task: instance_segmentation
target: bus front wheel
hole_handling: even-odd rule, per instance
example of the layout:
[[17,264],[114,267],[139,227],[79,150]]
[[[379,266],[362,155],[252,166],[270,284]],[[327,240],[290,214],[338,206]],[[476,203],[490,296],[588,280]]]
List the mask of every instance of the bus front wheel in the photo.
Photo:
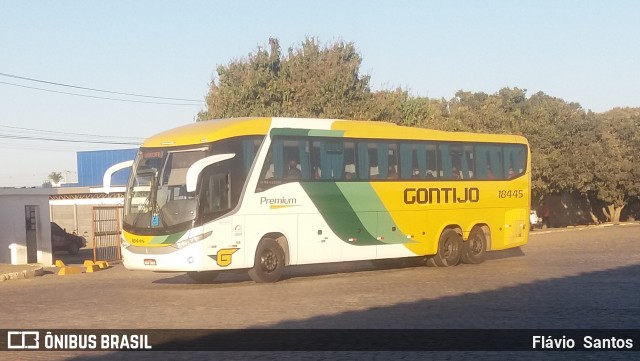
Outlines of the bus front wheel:
[[463,263],[472,264],[477,264],[481,263],[485,260],[486,246],[486,238],[484,233],[482,229],[478,227],[474,227],[471,231],[468,239],[463,245],[461,258]]
[[427,260],[427,265],[440,267],[453,266],[457,265],[460,261],[463,243],[462,238],[454,229],[446,229],[440,236],[437,253]]
[[254,267],[248,271],[248,273],[252,280],[258,283],[268,283],[277,282],[280,278],[284,270],[285,262],[285,257],[283,249],[274,239],[266,238],[261,241],[257,249],[255,258]]

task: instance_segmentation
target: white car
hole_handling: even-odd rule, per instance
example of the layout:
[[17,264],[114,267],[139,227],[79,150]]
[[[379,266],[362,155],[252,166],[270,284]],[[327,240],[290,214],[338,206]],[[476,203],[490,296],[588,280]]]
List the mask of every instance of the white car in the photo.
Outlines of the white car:
[[530,221],[531,229],[537,228],[542,226],[542,218],[539,218],[536,211],[534,210],[530,210]]

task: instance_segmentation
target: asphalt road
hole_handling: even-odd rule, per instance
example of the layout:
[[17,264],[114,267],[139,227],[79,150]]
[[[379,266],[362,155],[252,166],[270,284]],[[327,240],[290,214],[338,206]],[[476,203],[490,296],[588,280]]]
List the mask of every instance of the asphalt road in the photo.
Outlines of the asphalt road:
[[[498,329],[512,328],[569,329],[639,329],[640,320],[640,224],[616,226],[534,231],[527,246],[515,250],[491,253],[491,259],[479,265],[462,265],[446,268],[412,267],[376,270],[368,262],[292,267],[286,270],[284,279],[276,284],[255,284],[244,274],[223,274],[212,284],[196,284],[182,274],[129,271],[118,265],[108,270],[89,274],[63,276],[51,275],[0,284],[1,307],[0,322],[2,329],[116,328],[217,329],[268,328],[337,329],[419,328]],[[424,358],[425,353],[271,353],[218,353],[172,354],[171,359],[210,358],[240,359],[261,356],[265,359],[299,359],[302,354],[315,359],[391,358],[412,360]],[[30,358],[59,359],[70,357],[99,359],[117,356],[128,360],[129,353],[98,353],[78,354],[56,353],[29,353]],[[588,353],[580,358],[595,359],[624,359],[637,353],[614,352],[610,353]],[[472,356],[476,359],[513,358],[505,353],[457,353],[461,357]],[[135,359],[159,359],[160,353],[135,353]],[[536,353],[526,358],[547,359],[559,353]],[[429,357],[450,359],[441,353],[428,353]],[[11,357],[23,358],[24,353],[11,353]]]

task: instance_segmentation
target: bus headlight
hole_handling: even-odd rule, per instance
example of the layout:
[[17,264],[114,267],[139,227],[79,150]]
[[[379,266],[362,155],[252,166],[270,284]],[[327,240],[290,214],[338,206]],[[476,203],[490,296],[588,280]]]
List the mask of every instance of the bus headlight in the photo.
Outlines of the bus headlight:
[[126,241],[124,237],[121,237],[121,247],[124,249],[126,249],[130,247],[132,245]]
[[212,231],[209,231],[209,232],[201,234],[197,236],[182,240],[177,242],[172,245],[171,246],[177,249],[181,249],[187,246],[198,242],[208,237],[212,234]]

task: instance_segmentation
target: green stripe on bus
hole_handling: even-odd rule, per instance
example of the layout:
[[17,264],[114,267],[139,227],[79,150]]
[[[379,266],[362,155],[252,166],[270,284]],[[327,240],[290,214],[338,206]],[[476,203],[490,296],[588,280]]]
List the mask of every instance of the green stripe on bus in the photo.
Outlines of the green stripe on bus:
[[167,238],[169,236],[154,236],[149,243],[150,244],[163,244]]
[[[301,185],[318,210],[331,229],[340,239],[353,245],[373,245],[384,244],[375,238],[369,231],[371,227],[370,222],[365,226],[339,188],[334,182],[303,182]],[[357,238],[356,242],[348,242],[352,238]]]
[[314,137],[343,137],[344,135],[344,131],[340,130],[323,130],[313,129],[309,131],[308,135]]
[[176,233],[168,235],[166,239],[163,243],[164,244],[173,244],[179,240],[186,232],[179,232],[177,233]]
[[174,234],[159,236],[154,236],[150,242],[148,243],[151,244],[172,244],[179,240],[186,232],[179,232]]
[[[355,212],[369,232],[377,237],[383,237],[380,241],[386,244],[394,244],[412,242],[396,225],[390,214],[371,185],[365,182],[342,182],[337,185],[347,201],[355,210]],[[367,213],[374,213],[375,217],[366,216]],[[373,220],[373,225],[370,220],[367,224],[366,219]]]
[[333,130],[311,129],[303,129],[281,128],[275,128],[270,131],[270,136],[289,136],[296,137],[294,136],[303,137],[343,137],[345,131],[341,130]]
[[302,129],[280,128],[275,128],[270,131],[271,136],[307,136],[309,132],[309,129]]

